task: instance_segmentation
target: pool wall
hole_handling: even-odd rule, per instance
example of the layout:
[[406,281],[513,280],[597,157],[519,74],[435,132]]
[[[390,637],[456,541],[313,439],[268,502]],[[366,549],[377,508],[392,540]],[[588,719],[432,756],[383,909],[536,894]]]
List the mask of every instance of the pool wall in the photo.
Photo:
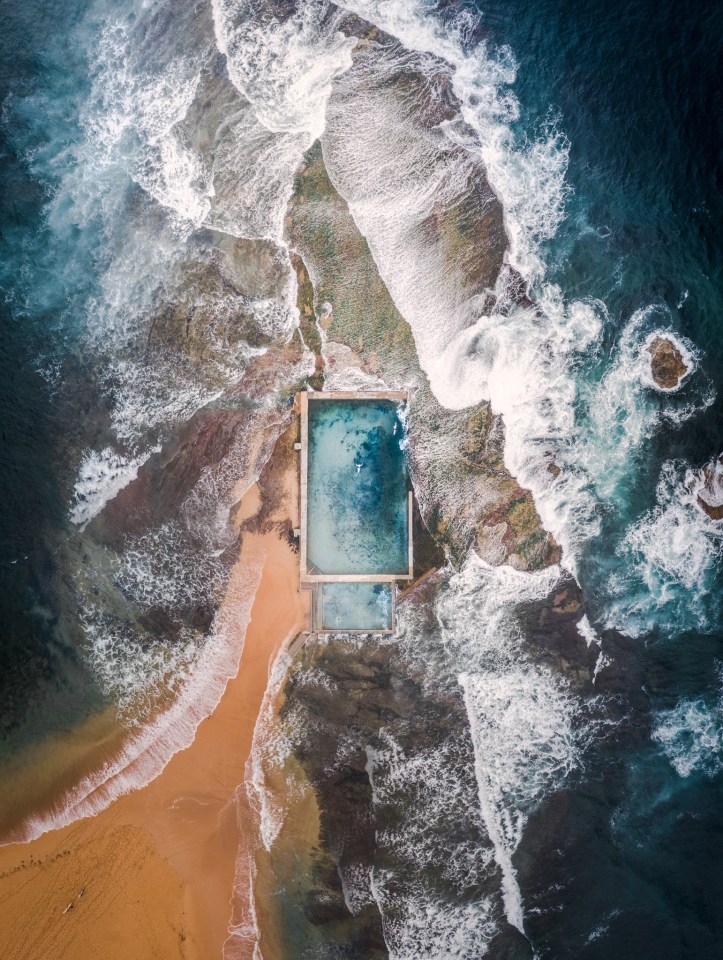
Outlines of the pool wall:
[[313,626],[316,633],[339,633],[366,634],[373,633],[392,634],[396,629],[395,585],[391,583],[370,581],[354,583],[325,582],[314,587],[313,612]]

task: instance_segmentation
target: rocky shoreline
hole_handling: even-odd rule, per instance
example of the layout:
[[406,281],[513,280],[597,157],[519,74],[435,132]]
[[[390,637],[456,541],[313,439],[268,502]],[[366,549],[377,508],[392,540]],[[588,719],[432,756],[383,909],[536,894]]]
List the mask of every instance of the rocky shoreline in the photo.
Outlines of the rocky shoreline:
[[[377,271],[369,247],[357,229],[347,207],[331,183],[325,169],[321,144],[314,144],[297,176],[286,219],[286,231],[295,256],[301,298],[299,304],[306,343],[324,351],[321,357],[317,352],[316,382],[320,387],[322,375],[337,388],[365,377],[367,383],[382,383],[390,389],[408,389],[412,393],[409,412],[410,466],[423,517],[433,536],[459,562],[471,546],[492,563],[508,562],[521,569],[534,569],[559,560],[559,551],[552,537],[541,528],[530,492],[522,490],[507,471],[503,463],[504,431],[501,419],[492,414],[486,402],[469,410],[448,411],[437,402],[419,365],[410,328],[398,312]],[[323,325],[324,347],[313,322],[324,304],[333,306]],[[498,270],[502,268],[502,250],[490,254]],[[482,233],[478,244],[486,242]]]

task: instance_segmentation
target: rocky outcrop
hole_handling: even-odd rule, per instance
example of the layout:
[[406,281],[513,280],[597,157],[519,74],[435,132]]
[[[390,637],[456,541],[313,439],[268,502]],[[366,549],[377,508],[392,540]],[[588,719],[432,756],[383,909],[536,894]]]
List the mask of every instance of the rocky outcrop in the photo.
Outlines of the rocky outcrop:
[[690,370],[684,361],[681,350],[671,337],[660,335],[654,338],[647,347],[651,357],[651,374],[656,385],[663,390],[673,390],[677,388]]
[[[324,328],[329,341],[325,353],[324,376],[343,382],[340,351],[334,345],[344,344],[344,360],[370,380],[377,378],[392,388],[411,390],[409,423],[411,469],[424,521],[436,540],[460,560],[471,546],[492,562],[508,562],[524,570],[556,562],[560,552],[551,536],[542,528],[529,492],[522,490],[504,467],[504,429],[501,419],[493,415],[487,402],[461,411],[446,410],[438,403],[420,366],[411,329],[396,307],[378,272],[366,241],[357,228],[347,206],[328,178],[320,144],[311,147],[297,176],[285,223],[287,237],[303,263],[303,273],[297,272],[304,293],[300,308],[304,316],[308,302],[307,272],[313,287],[314,310],[325,314]],[[502,266],[502,252],[492,243],[486,256],[477,250],[478,260],[486,260],[486,276]]]
[[[294,880],[295,861],[276,876],[282,896],[298,904],[306,925],[293,929],[298,941],[290,955],[305,956],[304,945],[323,936],[328,955],[384,957],[379,914],[368,877],[388,871],[383,885],[400,896],[384,898],[385,920],[390,926],[406,922],[405,894],[411,888],[428,892],[438,908],[489,899],[499,905],[499,875],[492,861],[487,871],[471,869],[452,886],[440,866],[446,856],[453,859],[462,836],[473,850],[484,851],[488,843],[483,822],[469,811],[478,804],[468,718],[460,688],[448,661],[433,639],[439,629],[435,602],[446,576],[426,580],[406,601],[415,623],[414,650],[398,639],[392,643],[337,637],[307,645],[287,676],[281,713],[282,736],[288,731],[295,762],[300,763],[317,799],[320,823],[313,850],[316,869],[311,886]],[[584,701],[620,735],[641,741],[649,736],[640,667],[622,671],[617,665],[620,646],[632,642],[607,631],[601,641],[610,657],[604,669],[594,675],[601,648],[586,643],[577,627],[585,608],[580,590],[571,578],[565,579],[545,598],[520,605],[512,614],[525,638],[525,660],[564,678],[566,688]],[[555,814],[551,826],[526,833],[515,858],[526,899],[529,890],[544,899],[550,861],[559,856],[560,818]],[[421,757],[430,777],[437,773],[431,759],[453,744],[454,768],[447,773],[452,801],[427,834],[423,819],[435,813],[425,806],[424,771],[418,780],[404,764]],[[492,955],[529,960],[529,947],[498,911],[493,915],[499,926]],[[397,759],[389,768],[379,764],[378,756],[387,752],[392,741]],[[544,803],[540,815],[557,806],[554,795]],[[409,845],[395,845],[394,838],[409,834]],[[371,789],[376,769],[377,795]],[[414,856],[423,846],[425,857]]]
[[697,494],[697,503],[710,519],[717,521],[723,520],[723,453],[713,461],[705,466],[703,470],[703,485]]

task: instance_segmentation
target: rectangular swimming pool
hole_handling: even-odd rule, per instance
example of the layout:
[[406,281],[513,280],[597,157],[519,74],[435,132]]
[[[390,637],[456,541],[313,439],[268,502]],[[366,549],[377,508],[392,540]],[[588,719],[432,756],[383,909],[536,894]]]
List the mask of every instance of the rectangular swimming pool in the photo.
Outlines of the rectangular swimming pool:
[[317,589],[317,608],[315,612],[316,629],[325,632],[359,631],[364,632],[391,632],[393,628],[393,587],[392,583],[366,582],[323,582]]
[[411,540],[410,535],[409,484],[405,452],[405,430],[398,401],[373,395],[368,399],[360,399],[358,394],[340,400],[335,393],[325,398],[309,393],[305,401],[308,411],[308,427],[305,477],[302,469],[302,497],[306,500],[305,555],[302,559],[302,574],[313,577],[333,576],[406,577],[410,575]]

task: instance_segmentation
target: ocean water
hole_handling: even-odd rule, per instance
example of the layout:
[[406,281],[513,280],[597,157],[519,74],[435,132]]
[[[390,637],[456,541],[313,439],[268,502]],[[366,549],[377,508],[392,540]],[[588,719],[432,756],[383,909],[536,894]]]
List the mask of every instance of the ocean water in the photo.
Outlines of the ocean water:
[[[115,710],[130,745],[106,794],[92,781],[28,834],[75,817],[92,791],[98,804],[156,774],[212,707],[238,656],[215,612],[234,545],[227,520],[239,479],[250,486],[283,423],[287,392],[314,370],[307,352],[281,354],[262,389],[242,380],[253,360],[294,342],[296,285],[283,238],[284,211],[303,152],[320,136],[330,179],[347,204],[400,313],[410,324],[421,365],[440,404],[456,410],[487,400],[504,421],[506,466],[533,494],[541,519],[563,548],[562,566],[530,574],[488,566],[473,556],[443,577],[426,611],[401,615],[401,649],[458,698],[465,717],[457,753],[447,742],[410,756],[390,738],[369,752],[368,773],[381,820],[392,807],[399,822],[379,833],[385,861],[369,881],[392,957],[541,956],[678,958],[721,955],[723,749],[721,588],[723,529],[697,506],[706,468],[722,451],[723,293],[720,172],[721,4],[612,3],[350,0],[341,4],[397,38],[403,47],[355,59],[330,4],[108,2],[46,3],[7,3],[0,45],[2,394],[1,759],[19,755],[50,732],[71,729],[99,708]],[[534,305],[512,303],[502,276],[492,301],[419,225],[469,202],[468,183],[481,162],[504,211],[509,263],[528,285]],[[569,584],[576,577],[586,606],[576,634],[591,663],[577,673],[543,654],[546,641],[523,612]],[[394,84],[401,73],[435,75],[442,69],[459,104],[457,115],[421,136]],[[239,424],[236,435],[210,465],[174,476],[172,455],[201,418],[219,413]],[[663,393],[651,381],[645,347],[660,331],[676,338],[690,370],[679,390]],[[445,868],[445,898],[420,866],[415,850],[439,862],[445,803],[472,825]],[[117,497],[145,468],[167,477],[141,525],[121,524]]]

